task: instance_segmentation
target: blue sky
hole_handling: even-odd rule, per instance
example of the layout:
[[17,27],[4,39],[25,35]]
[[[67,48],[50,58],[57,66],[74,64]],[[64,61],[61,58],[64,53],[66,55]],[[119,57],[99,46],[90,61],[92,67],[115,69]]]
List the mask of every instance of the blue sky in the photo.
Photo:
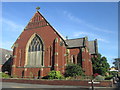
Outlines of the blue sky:
[[61,2],[57,3],[52,2],[48,3],[43,3],[39,2],[35,3],[29,2],[21,2],[11,3],[6,2],[2,3],[2,21],[1,20],[2,24],[2,46],[0,42],[0,47],[11,50],[11,47],[19,35],[20,35],[24,28],[32,17],[36,11],[35,7],[39,6],[42,8],[39,10],[42,14],[55,29],[61,33],[64,37],[68,36],[69,39],[74,38],[80,38],[86,36],[88,36],[88,39],[91,40],[98,39],[98,47],[99,53],[100,53],[104,56],[106,56],[111,66],[114,58],[118,57],[118,11],[117,2],[91,2],[77,2],[73,3],[68,2],[64,3]]

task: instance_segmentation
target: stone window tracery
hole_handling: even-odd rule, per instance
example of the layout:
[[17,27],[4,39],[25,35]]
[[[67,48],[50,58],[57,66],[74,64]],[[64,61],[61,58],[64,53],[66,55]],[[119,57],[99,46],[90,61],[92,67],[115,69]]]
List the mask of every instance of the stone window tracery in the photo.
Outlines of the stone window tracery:
[[27,61],[27,65],[29,66],[33,66],[38,67],[36,66],[40,67],[38,66],[43,66],[43,43],[40,37],[36,34],[29,44],[28,47],[29,47],[28,50],[27,58],[28,56]]

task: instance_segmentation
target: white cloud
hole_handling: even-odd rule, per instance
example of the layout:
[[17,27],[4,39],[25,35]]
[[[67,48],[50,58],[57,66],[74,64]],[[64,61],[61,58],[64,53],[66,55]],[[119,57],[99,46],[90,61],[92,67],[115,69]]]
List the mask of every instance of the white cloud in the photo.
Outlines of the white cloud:
[[83,23],[83,20],[80,19],[74,16],[70,13],[66,11],[62,12],[71,20],[79,23]]
[[[70,20],[81,24],[89,28],[94,31],[97,31],[107,33],[114,33],[114,32],[104,29],[98,28],[98,27],[88,23],[81,19],[72,15],[70,12],[64,11],[63,14],[67,16]],[[100,41],[105,43],[109,43],[109,41],[99,36],[99,35],[87,32],[74,32],[73,35],[73,37],[76,37],[87,36],[91,38],[96,39],[97,37],[98,41]],[[82,31],[83,31],[83,30],[82,29]]]
[[[16,32],[16,31],[20,31],[24,29],[23,25],[20,25],[10,20],[3,18],[2,21],[2,27],[3,25],[2,29],[4,29],[5,31],[5,29]],[[6,26],[6,27],[5,28],[5,26]]]
[[91,29],[92,30],[106,33],[111,33],[111,34],[115,33],[110,30],[107,30],[103,28],[100,28],[89,23],[84,21],[84,20],[81,19],[73,15],[69,12],[65,11],[63,11],[63,14],[67,17],[72,21],[79,23]]
[[109,43],[109,41],[105,39],[101,38],[97,38],[97,40],[105,43]]
[[118,58],[118,56],[112,56],[108,55],[110,56],[105,55],[110,58],[112,59],[110,60],[115,60],[113,59]]
[[110,33],[112,34],[115,33],[109,30],[99,28],[90,24],[86,23],[86,27],[87,26],[92,29],[98,31],[105,32],[106,33]]
[[84,36],[90,36],[95,37],[97,35],[86,32],[76,32],[72,35],[76,37],[83,35]]
[[2,43],[0,43],[0,47],[6,49],[11,50],[12,44],[13,46],[14,41],[2,41]]
[[11,20],[4,18],[3,17],[1,21],[0,19],[0,23],[2,23],[2,32],[3,36],[2,34],[2,40],[0,44],[0,47],[3,48],[11,50],[11,47],[13,44],[16,36],[19,35],[24,28],[23,25],[19,24],[16,23]]
[[87,32],[77,32],[73,33],[73,35],[74,37],[87,36],[93,39],[96,39],[97,37],[97,40],[105,43],[109,43],[109,41],[105,39],[104,39],[101,37],[99,35]]

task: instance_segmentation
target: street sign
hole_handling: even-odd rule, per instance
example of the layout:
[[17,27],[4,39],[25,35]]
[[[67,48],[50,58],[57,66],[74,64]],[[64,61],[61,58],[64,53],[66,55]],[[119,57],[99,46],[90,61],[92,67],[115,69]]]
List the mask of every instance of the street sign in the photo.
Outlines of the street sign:
[[91,80],[91,81],[87,83],[91,84],[92,90],[94,90],[94,84],[99,84],[101,82],[94,82],[94,80]]
[[89,84],[93,83],[94,84],[99,84],[101,82],[88,82]]

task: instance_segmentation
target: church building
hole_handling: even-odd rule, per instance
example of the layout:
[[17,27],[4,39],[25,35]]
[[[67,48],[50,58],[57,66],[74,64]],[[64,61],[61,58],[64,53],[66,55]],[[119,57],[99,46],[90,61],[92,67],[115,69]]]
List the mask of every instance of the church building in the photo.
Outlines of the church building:
[[91,57],[95,57],[98,52],[97,44],[97,40],[90,41],[89,42],[87,37],[85,37],[74,39],[66,39],[60,35],[60,33],[56,30],[50,24],[43,16],[39,11],[36,11],[34,15],[22,32],[15,42],[12,47],[13,51],[13,58],[12,71],[12,75],[15,76],[22,78],[28,78],[33,77],[40,78],[47,75],[50,71],[54,70],[59,71],[64,74],[65,72],[66,65],[70,63],[74,63],[75,64],[80,63],[85,73],[85,75],[90,76],[93,74]]

